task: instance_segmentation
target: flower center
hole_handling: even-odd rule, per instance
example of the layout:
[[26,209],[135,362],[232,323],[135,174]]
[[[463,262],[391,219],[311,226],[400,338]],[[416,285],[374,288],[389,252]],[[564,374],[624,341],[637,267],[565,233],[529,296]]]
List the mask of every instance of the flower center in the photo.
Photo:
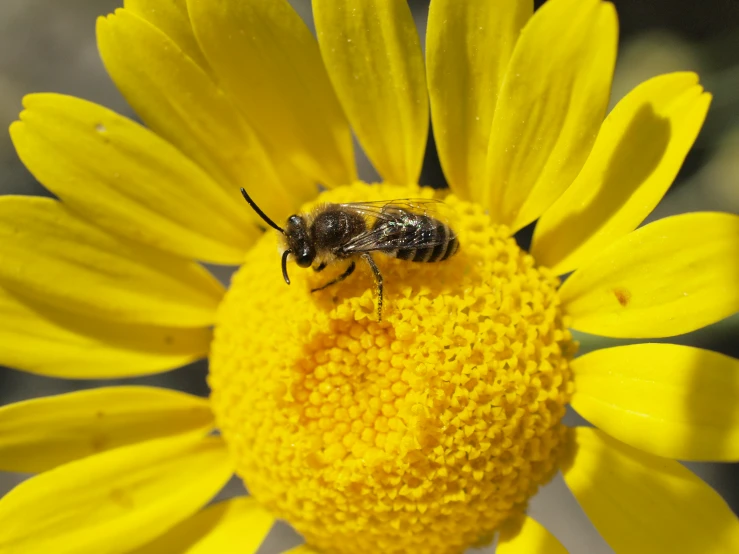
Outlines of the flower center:
[[[560,422],[573,387],[568,362],[575,350],[564,322],[557,295],[558,279],[517,246],[505,227],[493,225],[479,206],[448,196],[448,222],[460,239],[460,251],[442,263],[413,263],[375,253],[374,258],[384,278],[383,321],[377,322],[375,277],[365,263],[357,259],[357,271],[343,282],[314,293],[309,292],[343,272],[348,262],[338,262],[319,273],[290,264],[291,287],[282,280],[276,233],[268,232],[247,256],[221,307],[211,357],[212,404],[222,432],[236,460],[237,470],[253,496],[279,517],[291,523],[311,545],[324,552],[455,553],[490,540],[501,522],[525,509],[528,500],[556,469],[564,432]],[[321,202],[349,202],[430,196],[428,189],[357,184],[321,194]]]

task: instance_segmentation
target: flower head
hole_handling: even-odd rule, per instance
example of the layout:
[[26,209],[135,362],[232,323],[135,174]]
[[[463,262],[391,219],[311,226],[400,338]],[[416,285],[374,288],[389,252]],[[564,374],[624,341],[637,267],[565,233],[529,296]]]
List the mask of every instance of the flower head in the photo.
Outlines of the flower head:
[[[605,117],[616,50],[617,24],[613,5],[597,0],[550,0],[534,14],[529,1],[431,1],[425,62],[407,3],[375,0],[313,0],[318,42],[284,0],[134,0],[98,23],[99,47],[107,70],[147,127],[82,100],[56,95],[30,95],[10,132],[22,161],[60,199],[0,198],[0,247],[1,363],[35,373],[71,378],[129,377],[167,370],[209,355],[209,400],[152,387],[106,387],[0,407],[0,469],[40,473],[0,499],[0,552],[256,551],[277,516],[290,522],[306,539],[305,551],[457,553],[497,537],[502,552],[560,552],[561,544],[526,513],[531,496],[558,470],[601,534],[616,551],[730,552],[739,548],[739,523],[721,498],[675,460],[739,460],[738,361],[706,350],[668,344],[641,344],[607,348],[578,357],[569,329],[622,338],[672,338],[739,311],[739,216],[717,213],[686,214],[638,227],[670,185],[702,125],[710,100],[692,73],[657,76],[634,89]],[[440,263],[399,260],[396,251],[370,252],[371,264],[333,250],[329,265],[292,269],[289,288],[280,279],[278,238],[239,197],[241,186],[275,222],[323,205],[437,196],[445,201],[441,220],[459,237],[460,252]],[[417,187],[430,120],[451,192],[437,193]],[[350,125],[384,183],[357,182]],[[235,471],[251,495],[201,510]],[[240,265],[227,293],[199,262]],[[599,428],[566,428],[561,421],[568,403]],[[537,220],[530,254],[522,250],[510,235]],[[378,278],[383,277],[383,318],[377,318]],[[355,274],[324,289],[355,261]]]
[[[535,268],[533,258],[518,247],[506,227],[491,225],[480,207],[449,196],[446,201],[455,217],[450,220],[465,248],[450,263],[424,264],[377,257],[384,278],[386,305],[384,321],[377,322],[372,274],[369,270],[313,297],[304,292],[331,277],[311,272],[297,273],[289,290],[274,274],[275,236],[268,234],[250,251],[221,306],[211,356],[211,400],[221,432],[237,457],[237,469],[256,498],[280,517],[292,522],[311,544],[323,550],[357,551],[376,548],[384,552],[454,552],[493,535],[500,523],[525,508],[528,498],[557,470],[565,429],[560,423],[573,388],[568,362],[574,348],[557,299],[558,279],[547,270]],[[418,188],[358,184],[326,193],[320,200],[338,203],[420,195]]]

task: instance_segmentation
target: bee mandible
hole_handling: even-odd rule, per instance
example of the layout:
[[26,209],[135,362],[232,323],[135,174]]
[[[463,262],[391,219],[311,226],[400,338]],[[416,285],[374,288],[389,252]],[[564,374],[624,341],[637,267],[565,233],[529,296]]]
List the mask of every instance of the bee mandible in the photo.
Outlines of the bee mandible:
[[383,277],[372,256],[373,251],[406,261],[427,263],[440,262],[454,255],[459,250],[459,241],[455,232],[444,222],[433,215],[435,206],[441,201],[426,199],[406,199],[385,201],[336,204],[323,204],[309,213],[291,215],[283,228],[274,223],[254,202],[243,187],[241,193],[255,212],[270,226],[283,235],[286,247],[282,255],[282,271],[285,282],[290,284],[287,268],[288,257],[292,256],[299,267],[305,268],[312,267],[317,272],[338,261],[351,260],[344,273],[310,292],[319,291],[344,280],[352,274],[356,267],[355,258],[361,258],[368,264],[375,278],[378,298],[378,320],[382,320],[383,294]]

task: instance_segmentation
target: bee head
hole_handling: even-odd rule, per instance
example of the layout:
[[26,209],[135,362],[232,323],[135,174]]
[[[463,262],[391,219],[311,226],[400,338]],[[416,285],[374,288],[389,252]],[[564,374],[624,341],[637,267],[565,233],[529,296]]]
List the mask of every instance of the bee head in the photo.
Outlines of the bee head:
[[282,259],[282,273],[285,281],[289,286],[290,282],[287,270],[287,260],[290,253],[294,256],[298,265],[304,268],[310,267],[315,257],[315,250],[309,233],[307,224],[304,218],[296,214],[289,217],[285,229],[282,228],[269,218],[255,203],[243,187],[240,191],[247,202],[262,220],[266,222],[268,225],[284,235],[288,244],[288,248],[283,252]]
[[307,224],[304,218],[298,215],[293,215],[288,218],[285,233],[289,249],[294,257],[298,266],[304,268],[310,267],[316,255],[314,246],[310,236]]

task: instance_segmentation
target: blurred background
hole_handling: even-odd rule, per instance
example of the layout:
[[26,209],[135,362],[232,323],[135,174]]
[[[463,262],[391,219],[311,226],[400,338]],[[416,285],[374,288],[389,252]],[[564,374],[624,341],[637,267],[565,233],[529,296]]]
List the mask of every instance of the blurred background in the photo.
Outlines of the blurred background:
[[[678,70],[697,70],[706,89],[715,95],[708,119],[676,182],[648,221],[683,212],[713,210],[739,213],[739,0],[614,0],[620,19],[620,50],[612,97],[612,104],[641,81],[658,74]],[[95,18],[119,8],[123,0],[0,0],[0,140],[0,194],[45,194],[44,189],[36,182],[17,159],[5,128],[18,116],[23,95],[32,92],[60,92],[95,101],[124,114],[135,117],[105,73],[95,48]],[[531,513],[563,542],[572,554],[605,554],[611,552],[585,517],[559,477],[534,498]],[[0,405],[23,399],[97,386],[99,382],[72,382],[34,376],[0,367]],[[739,357],[739,317],[734,317],[674,341]],[[739,511],[739,465],[689,464],[701,476],[719,490],[735,511]],[[125,381],[166,386],[206,396],[205,365],[200,363],[163,375]],[[422,177],[422,183],[444,187],[444,179],[430,139]],[[266,554],[297,544],[298,538],[285,526],[275,530],[261,550]],[[424,37],[428,0],[410,0],[420,33]],[[0,496],[23,479],[23,475],[0,473]],[[580,335],[583,351],[618,343]],[[311,27],[310,0],[290,0]],[[370,180],[374,174],[366,160],[360,161],[361,173]],[[224,493],[227,497],[241,492],[240,485],[234,481]],[[525,229],[519,237],[523,244],[528,240]],[[574,413],[568,423],[577,422]]]

